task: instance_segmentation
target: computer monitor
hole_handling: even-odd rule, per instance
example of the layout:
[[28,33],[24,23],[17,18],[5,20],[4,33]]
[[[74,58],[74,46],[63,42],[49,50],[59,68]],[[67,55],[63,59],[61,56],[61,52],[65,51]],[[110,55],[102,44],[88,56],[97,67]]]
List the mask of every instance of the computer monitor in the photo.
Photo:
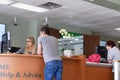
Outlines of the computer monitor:
[[0,54],[1,52],[1,48],[2,40],[2,36],[5,32],[6,25],[5,24],[1,24],[0,22]]
[[1,52],[2,53],[6,52],[11,50],[11,37],[10,32],[8,32],[2,35],[2,39]]
[[4,24],[0,24],[0,41],[2,41],[2,36],[5,32],[6,25]]
[[100,54],[101,58],[103,58],[107,60],[107,50],[105,46],[96,46],[95,49],[96,47],[95,51],[96,50],[95,52],[98,54]]
[[21,47],[13,47],[12,45],[10,52],[13,53],[17,52],[20,48]]

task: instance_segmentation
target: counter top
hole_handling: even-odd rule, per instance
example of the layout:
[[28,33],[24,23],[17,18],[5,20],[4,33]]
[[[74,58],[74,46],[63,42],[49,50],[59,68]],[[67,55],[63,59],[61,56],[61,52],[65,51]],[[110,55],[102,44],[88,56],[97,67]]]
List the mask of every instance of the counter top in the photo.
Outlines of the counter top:
[[7,56],[12,57],[42,57],[38,55],[26,54],[21,54],[11,53],[9,54],[0,54],[0,56],[5,57]]
[[93,66],[106,67],[112,67],[112,64],[104,63],[100,63],[90,62],[86,62],[86,65],[89,66]]
[[78,60],[85,59],[85,55],[80,55],[78,56],[66,57],[67,56],[62,56],[61,55],[62,59],[67,59],[70,60],[68,59],[73,60]]
[[[0,54],[0,56],[4,57],[8,56],[11,57],[38,57],[39,58],[43,56],[38,55],[26,54],[18,54],[14,53],[10,53],[8,54]],[[61,56],[61,58],[65,60],[65,59],[70,60],[78,60],[85,59],[85,55],[80,55],[78,56],[67,57],[65,56]]]

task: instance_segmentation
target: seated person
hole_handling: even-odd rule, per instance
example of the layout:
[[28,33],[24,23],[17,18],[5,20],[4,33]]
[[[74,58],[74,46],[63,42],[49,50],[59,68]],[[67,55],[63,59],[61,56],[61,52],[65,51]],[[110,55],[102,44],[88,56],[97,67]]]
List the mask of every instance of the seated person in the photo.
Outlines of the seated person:
[[26,43],[26,47],[24,47],[20,49],[15,53],[19,54],[36,54],[35,43],[35,39],[32,37],[28,37]]

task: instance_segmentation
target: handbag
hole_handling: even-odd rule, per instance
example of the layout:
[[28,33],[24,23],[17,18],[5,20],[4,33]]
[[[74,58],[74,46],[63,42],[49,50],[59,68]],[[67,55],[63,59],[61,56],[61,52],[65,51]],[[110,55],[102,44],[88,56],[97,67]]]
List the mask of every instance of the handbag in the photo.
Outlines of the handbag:
[[100,63],[101,58],[100,54],[95,53],[91,55],[87,58],[87,61],[90,62]]

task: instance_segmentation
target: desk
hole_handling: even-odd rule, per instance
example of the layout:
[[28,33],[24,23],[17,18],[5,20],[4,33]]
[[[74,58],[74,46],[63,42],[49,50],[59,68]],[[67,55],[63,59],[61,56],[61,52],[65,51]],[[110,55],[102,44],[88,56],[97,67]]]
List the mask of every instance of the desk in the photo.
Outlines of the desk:
[[43,68],[44,66],[43,59],[41,58],[37,55],[29,55],[13,54],[0,54],[0,80],[44,80]]
[[63,61],[63,80],[86,80],[86,71],[85,67],[86,69],[85,62],[85,56],[81,55],[82,56],[76,56],[68,58],[69,57],[62,57]]
[[[0,54],[0,80],[44,80],[44,63],[43,58],[37,55],[17,54]],[[85,63],[85,61],[86,59],[84,55],[79,55],[81,56],[65,57],[64,56],[62,57],[63,63],[63,75],[62,80],[113,80],[112,69],[111,65],[101,64],[97,64]]]
[[[43,58],[37,55],[29,55],[21,54],[23,55],[19,54],[0,54],[0,80],[44,80],[44,65]],[[71,58],[66,57],[62,57],[63,61],[63,80],[85,80],[85,56],[75,56],[73,57],[69,57]]]
[[91,62],[86,62],[86,80],[114,80],[114,74],[112,72],[112,64],[104,63],[98,63],[100,64]]

